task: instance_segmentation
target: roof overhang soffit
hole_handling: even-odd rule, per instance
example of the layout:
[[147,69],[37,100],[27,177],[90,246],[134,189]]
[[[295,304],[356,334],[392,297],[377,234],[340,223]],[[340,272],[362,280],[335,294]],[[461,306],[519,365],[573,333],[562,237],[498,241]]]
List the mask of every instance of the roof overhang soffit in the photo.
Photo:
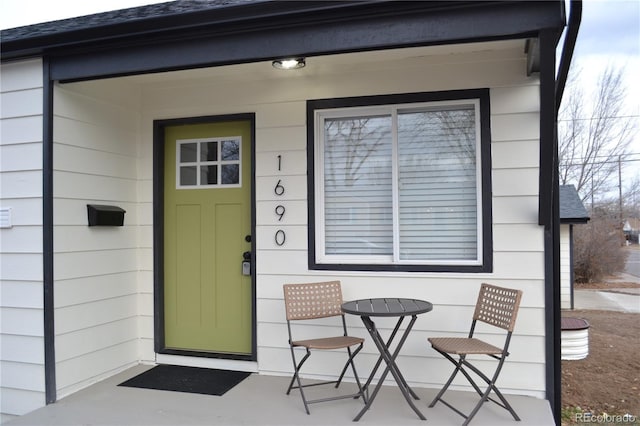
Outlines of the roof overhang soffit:
[[534,73],[540,72],[540,53],[539,40],[536,38],[529,38],[526,42],[525,49],[527,56],[527,75],[529,76]]
[[38,40],[37,44],[28,45],[29,40],[16,44],[3,43],[3,48],[13,47],[3,51],[3,59],[37,50],[39,54],[49,56],[51,60],[52,79],[67,81],[251,62],[293,55],[306,56],[443,44],[519,38],[536,38],[540,31],[552,29],[559,36],[565,23],[561,2],[384,2],[270,2],[231,8],[243,10],[242,18],[232,19],[226,13],[224,22],[215,20],[214,14],[205,22],[188,26],[155,28],[150,23],[124,32],[117,25],[87,34],[81,33],[90,29]]

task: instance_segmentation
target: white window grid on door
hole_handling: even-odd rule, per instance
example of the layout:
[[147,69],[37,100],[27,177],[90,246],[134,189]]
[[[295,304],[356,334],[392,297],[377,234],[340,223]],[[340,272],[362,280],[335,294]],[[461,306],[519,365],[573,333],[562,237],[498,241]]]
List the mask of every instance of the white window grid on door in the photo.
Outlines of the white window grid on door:
[[[242,186],[242,136],[236,136],[225,137],[188,139],[176,140],[176,189],[230,188],[238,188]],[[215,182],[206,181],[202,178],[207,175],[215,169]],[[207,153],[215,146],[213,160]],[[225,171],[230,172],[225,175]],[[230,147],[230,149],[223,148]]]

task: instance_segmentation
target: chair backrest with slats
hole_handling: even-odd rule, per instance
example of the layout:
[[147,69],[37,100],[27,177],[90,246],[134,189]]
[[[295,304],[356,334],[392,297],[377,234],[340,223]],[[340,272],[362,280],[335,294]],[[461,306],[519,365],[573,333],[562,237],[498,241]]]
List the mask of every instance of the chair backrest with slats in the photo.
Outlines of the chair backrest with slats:
[[343,302],[340,281],[332,281],[328,282],[323,282],[299,284],[287,284],[283,285],[286,314],[287,320],[300,320],[321,318],[339,315],[342,315],[341,306]]
[[505,288],[483,283],[480,290],[473,319],[487,323],[491,325],[505,329],[511,332],[513,331],[522,294],[521,290]]

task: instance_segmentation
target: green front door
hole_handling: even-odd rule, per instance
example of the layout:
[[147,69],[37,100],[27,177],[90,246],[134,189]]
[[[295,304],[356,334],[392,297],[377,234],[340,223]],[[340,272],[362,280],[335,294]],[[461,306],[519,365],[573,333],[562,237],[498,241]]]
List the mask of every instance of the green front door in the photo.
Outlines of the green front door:
[[197,124],[172,125],[164,127],[164,289],[164,345],[166,349],[210,353],[248,355],[252,353],[252,296],[251,277],[246,268],[243,272],[243,253],[251,251],[251,181],[252,123],[248,119]]

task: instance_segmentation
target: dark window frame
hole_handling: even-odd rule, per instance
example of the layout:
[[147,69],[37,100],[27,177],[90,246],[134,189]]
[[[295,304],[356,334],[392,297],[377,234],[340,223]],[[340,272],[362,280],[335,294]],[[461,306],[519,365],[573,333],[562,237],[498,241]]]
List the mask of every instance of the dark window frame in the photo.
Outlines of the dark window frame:
[[[461,90],[384,95],[311,100],[307,100],[307,178],[308,200],[308,266],[310,270],[361,271],[429,272],[476,273],[488,273],[493,271],[493,256],[491,158],[490,100],[489,89]],[[315,133],[315,111],[325,109],[359,107],[444,101],[453,101],[456,100],[478,100],[480,107],[480,158],[482,213],[482,250],[481,265],[413,264],[354,264],[319,262],[316,258],[315,242],[316,238],[315,193]]]

